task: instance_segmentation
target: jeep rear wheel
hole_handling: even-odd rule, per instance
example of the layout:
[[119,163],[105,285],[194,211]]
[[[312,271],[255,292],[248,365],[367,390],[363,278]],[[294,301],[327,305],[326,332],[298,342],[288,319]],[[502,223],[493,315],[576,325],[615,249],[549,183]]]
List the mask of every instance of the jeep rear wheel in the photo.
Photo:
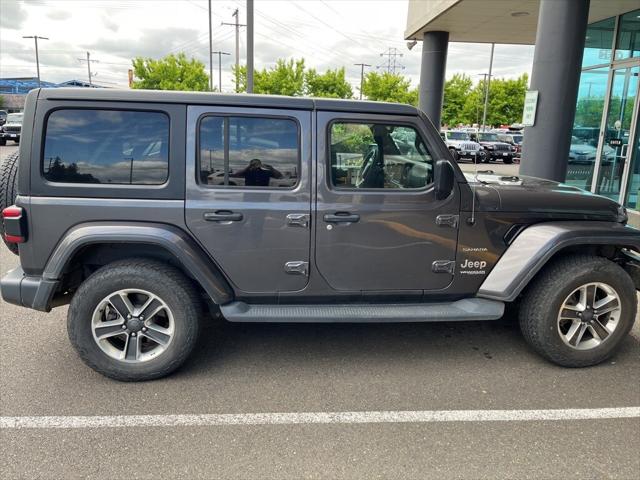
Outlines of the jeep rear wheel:
[[68,332],[71,342],[84,362],[99,373],[114,379],[124,381],[138,381],[159,378],[172,372],[186,360],[196,344],[200,318],[200,300],[192,284],[177,269],[154,261],[133,259],[115,262],[100,269],[84,281],[73,297],[68,314]]
[[[19,152],[15,152],[5,158],[0,167],[0,212],[6,208],[14,204],[17,196],[17,189],[19,156]],[[14,243],[7,243],[2,234],[2,239],[9,250],[16,255],[18,254],[18,245]]]
[[520,324],[525,339],[538,353],[556,364],[567,367],[583,367],[598,364],[611,356],[631,329],[635,319],[637,304],[635,287],[630,277],[620,266],[605,258],[585,255],[573,255],[562,258],[545,268],[536,278],[526,293],[520,307]]

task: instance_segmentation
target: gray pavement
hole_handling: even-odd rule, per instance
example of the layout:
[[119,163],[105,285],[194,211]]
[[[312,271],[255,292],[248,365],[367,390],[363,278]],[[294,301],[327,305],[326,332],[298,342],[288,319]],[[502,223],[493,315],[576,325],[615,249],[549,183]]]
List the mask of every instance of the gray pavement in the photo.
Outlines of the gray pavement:
[[[207,320],[200,344],[187,365],[167,379],[139,384],[116,383],[95,373],[80,362],[66,339],[66,307],[46,314],[0,303],[0,412],[1,416],[187,414],[432,410],[561,409],[640,406],[640,337],[638,323],[618,354],[603,365],[586,369],[563,369],[545,362],[527,347],[511,317],[497,322],[469,323],[378,325],[243,325]],[[636,479],[640,477],[640,418],[594,420],[298,425],[260,425],[0,430],[0,474],[1,478],[387,478],[437,478]],[[0,247],[1,272],[13,267],[18,259]]]

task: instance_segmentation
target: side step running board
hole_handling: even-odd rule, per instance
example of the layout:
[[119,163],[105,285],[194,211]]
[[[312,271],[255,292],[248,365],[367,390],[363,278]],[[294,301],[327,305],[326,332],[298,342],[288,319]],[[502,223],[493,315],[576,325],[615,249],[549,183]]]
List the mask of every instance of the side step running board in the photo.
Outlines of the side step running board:
[[453,321],[494,320],[501,318],[504,312],[504,302],[478,298],[471,298],[448,303],[428,304],[361,304],[294,305],[252,305],[242,302],[233,302],[220,307],[223,316],[230,322],[298,322],[302,323],[375,322],[430,322]]

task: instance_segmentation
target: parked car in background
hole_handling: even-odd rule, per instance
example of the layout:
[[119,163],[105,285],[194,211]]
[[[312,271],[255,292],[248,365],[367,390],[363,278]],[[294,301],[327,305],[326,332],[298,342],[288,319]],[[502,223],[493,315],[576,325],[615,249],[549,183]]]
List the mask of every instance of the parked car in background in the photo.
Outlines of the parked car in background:
[[7,117],[6,123],[0,127],[0,145],[6,145],[7,140],[11,140],[18,144],[19,144],[20,140],[23,117],[23,113],[9,113]]
[[486,153],[479,143],[473,141],[468,133],[464,131],[442,131],[440,134],[447,146],[454,160],[467,159],[475,163],[478,163],[486,160]]
[[[506,164],[512,164],[515,154],[512,150],[511,146],[507,143],[500,141],[497,134],[492,132],[478,132],[475,136],[477,140],[487,153],[487,162],[494,160],[501,160]],[[472,140],[474,137],[472,134]]]
[[511,145],[514,153],[514,157],[519,159],[521,157],[523,137],[522,133],[516,132],[511,132],[507,133],[498,133],[498,139],[503,142]]

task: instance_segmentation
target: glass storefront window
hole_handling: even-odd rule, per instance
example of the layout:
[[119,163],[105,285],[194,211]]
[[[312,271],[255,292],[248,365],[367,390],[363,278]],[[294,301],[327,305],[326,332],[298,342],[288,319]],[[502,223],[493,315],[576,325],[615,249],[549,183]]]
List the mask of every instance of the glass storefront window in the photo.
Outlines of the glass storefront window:
[[592,182],[595,164],[598,143],[607,86],[609,68],[600,68],[584,71],[581,75],[569,156],[566,184],[589,190]]
[[620,17],[619,24],[619,29],[616,48],[616,60],[619,60],[636,57],[640,57],[640,10],[636,10],[628,13]]
[[626,196],[624,204],[628,207],[636,210],[640,208],[640,136],[636,129],[636,135],[635,144],[630,152],[631,162],[631,166],[629,174],[628,185]]
[[585,67],[597,65],[608,64],[611,60],[612,49],[615,23],[615,18],[612,17],[592,24],[588,26],[585,43],[582,66]]

